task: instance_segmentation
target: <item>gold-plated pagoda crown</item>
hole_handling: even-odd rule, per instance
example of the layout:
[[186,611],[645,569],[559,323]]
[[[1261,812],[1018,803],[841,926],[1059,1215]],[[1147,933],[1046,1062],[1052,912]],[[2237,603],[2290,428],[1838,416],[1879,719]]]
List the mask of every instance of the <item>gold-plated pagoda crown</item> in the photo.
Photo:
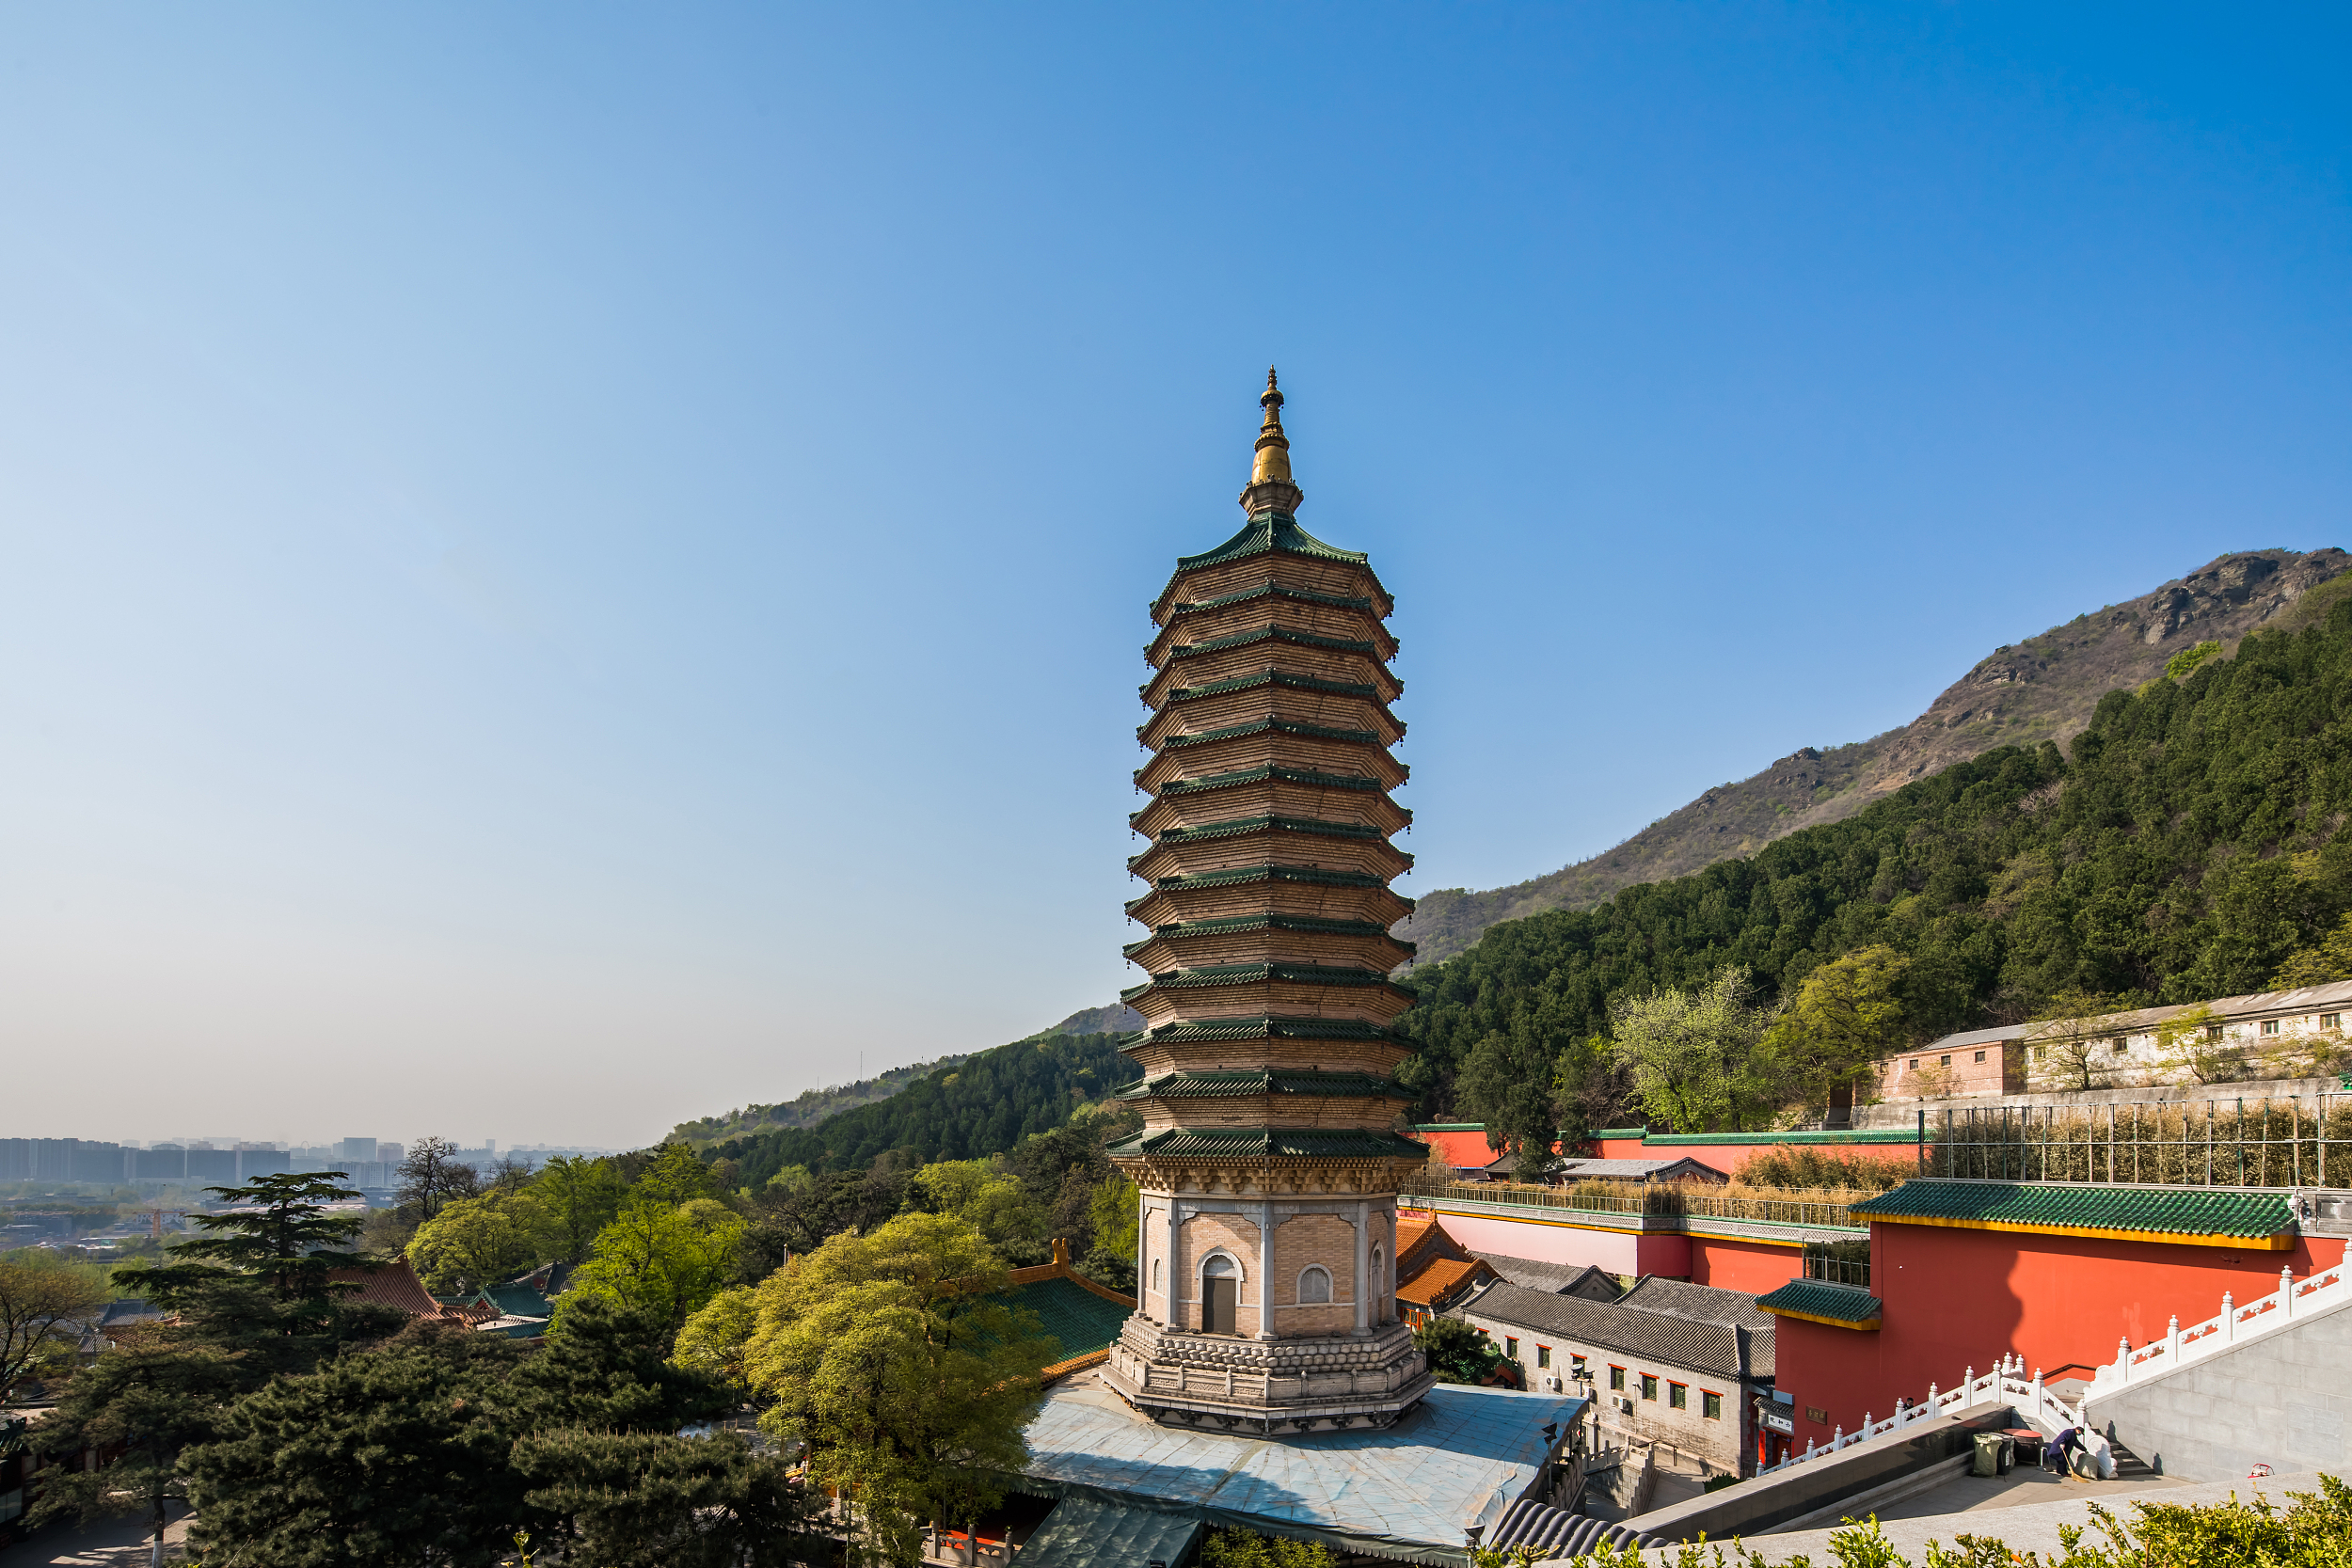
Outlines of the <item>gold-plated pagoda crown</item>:
[[1270,366],[1265,388],[1259,400],[1265,412],[1255,446],[1251,479],[1239,498],[1244,510],[1254,517],[1263,511],[1295,512],[1303,499],[1303,492],[1294,483],[1289,454],[1290,444],[1280,423],[1280,410],[1285,400],[1279,387],[1275,370]]
[[1276,370],[1269,366],[1266,388],[1258,400],[1265,411],[1259,436],[1256,442],[1251,484],[1275,481],[1290,481],[1292,477],[1288,451],[1290,445],[1280,424],[1280,411],[1285,400],[1278,385]]

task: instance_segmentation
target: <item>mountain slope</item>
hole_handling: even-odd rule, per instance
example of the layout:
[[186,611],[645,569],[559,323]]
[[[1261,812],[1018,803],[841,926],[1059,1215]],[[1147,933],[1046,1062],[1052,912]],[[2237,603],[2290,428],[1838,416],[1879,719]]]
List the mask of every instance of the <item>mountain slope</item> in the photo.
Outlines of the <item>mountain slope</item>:
[[[1765,1000],[1785,996],[1825,961],[1883,943],[1906,962],[1896,989],[1899,1036],[1917,1043],[1952,1031],[2023,1021],[2058,996],[2089,992],[2127,1006],[2185,1002],[2265,990],[2284,961],[2315,949],[2352,907],[2352,584],[2319,594],[2187,675],[2106,695],[2065,754],[2055,743],[1997,748],[1887,793],[1847,819],[1814,826],[1684,878],[1628,888],[1591,911],[1551,911],[1498,927],[1469,951],[1407,976],[1417,1000],[1399,1026],[1419,1047],[1398,1076],[1422,1095],[1422,1117],[1499,1120],[1519,1099],[1516,1085],[1557,1084],[1596,1125],[1624,1125],[1628,1087],[1599,1043],[1621,999],[1702,984],[1726,964],[1744,968]],[[2320,1069],[2319,1043],[2281,1036],[2273,1052],[2310,1054],[2286,1076]],[[1718,1073],[1701,1076],[1715,1089],[1737,1086]]]
[[749,1135],[762,1131],[814,1127],[843,1112],[890,1098],[912,1082],[966,1060],[969,1053],[956,1053],[887,1070],[872,1078],[804,1091],[792,1101],[751,1105],[722,1115],[677,1124],[669,1138],[703,1147],[719,1140]]
[[1041,1036],[984,1051],[913,1082],[886,1100],[845,1111],[816,1127],[773,1129],[727,1139],[711,1149],[709,1157],[740,1161],[741,1180],[757,1188],[783,1168],[799,1164],[816,1172],[864,1168],[884,1151],[912,1148],[924,1161],[970,1159],[1010,1150],[1025,1136],[1058,1126],[1078,1107],[1100,1101],[1140,1076],[1140,1069],[1118,1052],[1118,1034]]
[[2352,555],[2333,547],[2306,553],[2277,549],[2230,554],[2132,601],[2081,616],[2019,644],[2001,647],[1942,693],[1916,721],[1877,737],[1823,751],[1805,747],[1745,781],[1718,786],[1605,853],[1520,884],[1481,892],[1447,888],[1420,895],[1416,912],[1395,927],[1397,936],[1418,942],[1423,966],[1465,950],[1494,924],[1557,909],[1591,910],[1628,886],[1685,876],[1724,860],[1748,855],[1801,828],[1842,820],[1909,783],[2000,746],[2065,742],[2084,729],[2103,694],[2141,685],[2162,673],[2168,659],[2203,641],[2219,641],[2227,652],[2255,627],[2301,626],[2344,592],[2346,584],[2302,604],[2311,591],[2352,570]]

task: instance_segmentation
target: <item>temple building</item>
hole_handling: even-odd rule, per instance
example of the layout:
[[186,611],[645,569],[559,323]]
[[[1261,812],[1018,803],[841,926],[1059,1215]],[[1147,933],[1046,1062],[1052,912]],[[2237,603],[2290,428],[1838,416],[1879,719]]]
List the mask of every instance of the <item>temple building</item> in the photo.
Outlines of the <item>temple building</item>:
[[1144,1131],[1109,1151],[1141,1190],[1137,1305],[1101,1376],[1127,1402],[1162,1422],[1270,1433],[1388,1425],[1419,1402],[1433,1383],[1395,1307],[1396,1185],[1428,1152],[1394,1129],[1411,1097],[1391,1077],[1409,1049],[1391,1028],[1412,998],[1387,977],[1413,950],[1389,931],[1413,906],[1388,886],[1412,861],[1390,842],[1411,819],[1390,797],[1407,773],[1390,752],[1406,729],[1390,710],[1402,687],[1388,666],[1398,645],[1384,625],[1393,603],[1363,554],[1327,546],[1299,528],[1279,390],[1270,371],[1241,531],[1211,551],[1184,558],[1153,606],[1140,742],[1152,756],[1135,779],[1151,800],[1131,820],[1150,844],[1129,863],[1149,890],[1127,909],[1150,934],[1125,950],[1149,978],[1123,995],[1147,1022],[1124,1046],[1146,1074],[1126,1095],[1142,1112]]

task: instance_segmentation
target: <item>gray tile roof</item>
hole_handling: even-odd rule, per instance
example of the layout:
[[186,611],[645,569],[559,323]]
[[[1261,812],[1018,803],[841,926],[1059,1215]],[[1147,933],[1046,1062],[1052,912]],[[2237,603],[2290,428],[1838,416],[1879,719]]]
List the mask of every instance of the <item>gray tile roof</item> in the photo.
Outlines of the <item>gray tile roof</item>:
[[1555,1164],[1550,1174],[1558,1180],[1568,1180],[1588,1178],[1649,1180],[1674,1180],[1685,1176],[1706,1180],[1727,1181],[1727,1173],[1689,1156],[1660,1158],[1604,1159],[1597,1158],[1565,1159]]
[[1645,1275],[1615,1300],[1622,1307],[1727,1325],[1771,1327],[1772,1316],[1757,1307],[1755,1295],[1698,1285],[1670,1277]]
[[1573,1294],[1587,1300],[1614,1303],[1620,1292],[1613,1277],[1595,1265],[1577,1266],[1474,1251],[1470,1256],[1484,1261],[1506,1281],[1529,1289],[1558,1294]]
[[1618,1307],[1750,1331],[1749,1369],[1753,1376],[1769,1377],[1775,1371],[1774,1316],[1759,1307],[1756,1296],[1661,1276],[1645,1275],[1616,1300]]
[[1661,1370],[1684,1370],[1731,1380],[1770,1375],[1772,1330],[1704,1322],[1534,1291],[1499,1280],[1465,1301],[1448,1315],[1500,1323],[1523,1333],[1603,1354],[1617,1353]]

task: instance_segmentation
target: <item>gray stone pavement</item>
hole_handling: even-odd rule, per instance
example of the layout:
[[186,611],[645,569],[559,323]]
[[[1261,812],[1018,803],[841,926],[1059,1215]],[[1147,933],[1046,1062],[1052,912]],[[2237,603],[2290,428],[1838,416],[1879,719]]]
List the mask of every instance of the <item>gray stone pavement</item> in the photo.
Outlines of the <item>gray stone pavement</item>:
[[[2185,1483],[2156,1477],[2139,1481],[2088,1482],[2036,1477],[2040,1472],[2022,1471],[1995,1481],[1964,1477],[1879,1512],[1882,1533],[1902,1558],[1915,1564],[1924,1562],[1930,1540],[1948,1544],[1960,1534],[1996,1537],[2013,1550],[2054,1558],[2063,1550],[2058,1533],[2061,1525],[2090,1528],[2091,1503],[2099,1502],[2128,1525],[2134,1517],[2130,1504],[2137,1499],[2190,1505],[2265,1496],[2277,1507],[2286,1507],[2288,1492],[2318,1492],[2317,1471],[2217,1483]],[[1818,1563],[1832,1560],[1828,1546],[1832,1529],[1815,1528],[1749,1538],[1746,1544],[1772,1564],[1802,1555]],[[1645,1553],[1658,1563],[1671,1563],[1674,1547]],[[1973,1481],[1975,1493],[1962,1490]]]
[[[151,1560],[151,1539],[147,1518],[121,1518],[82,1528],[51,1526],[19,1545],[0,1547],[0,1568],[145,1568]],[[175,1506],[166,1534],[167,1562],[177,1564],[185,1561],[184,1543],[188,1515],[184,1509]]]

